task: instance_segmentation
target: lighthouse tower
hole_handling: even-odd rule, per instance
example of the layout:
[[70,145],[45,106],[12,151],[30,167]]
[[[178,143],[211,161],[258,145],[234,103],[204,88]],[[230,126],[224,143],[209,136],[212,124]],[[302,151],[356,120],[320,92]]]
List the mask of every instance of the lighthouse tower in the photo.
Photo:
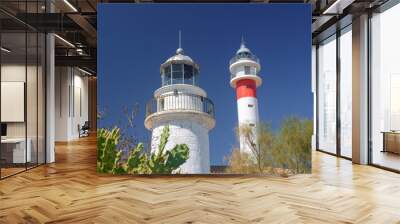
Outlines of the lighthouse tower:
[[[259,121],[258,104],[256,92],[256,88],[262,84],[262,78],[258,75],[261,68],[259,60],[245,45],[243,38],[241,44],[236,54],[230,61],[229,69],[231,74],[230,85],[236,89],[236,94],[238,114],[238,122],[239,126],[244,125],[248,125],[252,128],[256,140],[257,138],[256,127]],[[251,153],[253,152],[243,137],[240,137],[240,152]]]
[[154,98],[149,101],[146,106],[146,117],[144,123],[146,128],[152,131],[151,146],[151,152],[157,152],[160,141],[160,137],[164,127],[168,124],[170,131],[169,141],[166,146],[166,150],[170,150],[177,144],[186,144],[189,148],[189,158],[180,168],[180,173],[193,174],[202,174],[210,172],[209,139],[208,132],[215,127],[214,106],[211,100],[207,98],[207,94],[203,89],[199,87],[199,65],[194,62],[189,56],[185,55],[183,49],[179,46],[175,54],[164,62],[160,67],[161,79],[161,87],[154,91]]

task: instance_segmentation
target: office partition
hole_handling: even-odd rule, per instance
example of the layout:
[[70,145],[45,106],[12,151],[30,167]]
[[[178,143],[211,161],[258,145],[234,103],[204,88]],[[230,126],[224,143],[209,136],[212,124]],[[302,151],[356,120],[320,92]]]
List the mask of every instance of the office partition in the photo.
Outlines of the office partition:
[[[0,23],[0,45],[1,49],[0,64],[0,93],[0,110],[1,112],[0,119],[2,126],[2,135],[0,147],[0,179],[5,178],[45,163],[45,79],[45,43],[46,41],[44,33],[17,19],[5,11],[0,11],[1,18],[12,22],[12,26],[6,23]],[[44,1],[20,1],[18,4],[18,9],[22,16],[28,13],[39,13],[45,11],[42,7]],[[0,5],[5,8],[13,6],[13,2],[2,2]]]

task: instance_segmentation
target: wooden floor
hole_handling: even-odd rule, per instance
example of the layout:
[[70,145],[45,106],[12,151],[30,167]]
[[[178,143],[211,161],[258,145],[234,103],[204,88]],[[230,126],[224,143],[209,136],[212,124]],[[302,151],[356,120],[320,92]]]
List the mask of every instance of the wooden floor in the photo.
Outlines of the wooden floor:
[[9,168],[10,167],[4,168],[5,167],[1,168],[1,176],[2,178],[5,177],[21,172],[25,171],[26,170],[25,167],[21,168],[22,167],[13,168],[15,167]]
[[95,171],[95,138],[87,138],[81,141],[57,146],[57,163],[37,168],[0,181],[0,223],[165,223],[374,223],[400,223],[400,175],[372,167],[353,165],[348,161],[318,152],[313,153],[313,175],[299,175],[288,178],[272,177],[263,177],[217,178],[209,177],[171,178],[117,177],[97,175]]

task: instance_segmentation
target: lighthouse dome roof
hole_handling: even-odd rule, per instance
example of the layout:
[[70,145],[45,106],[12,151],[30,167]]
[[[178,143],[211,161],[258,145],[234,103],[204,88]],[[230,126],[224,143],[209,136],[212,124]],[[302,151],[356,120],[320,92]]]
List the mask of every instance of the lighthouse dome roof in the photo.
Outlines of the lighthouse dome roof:
[[178,61],[194,63],[194,62],[191,57],[190,57],[186,55],[184,55],[184,52],[182,48],[178,48],[175,55],[167,59],[166,62]]
[[242,40],[240,47],[237,51],[235,56],[230,60],[230,64],[232,64],[240,60],[245,59],[247,60],[251,60],[259,64],[259,60],[256,55],[255,55],[251,52],[249,48],[247,48],[244,42],[244,40]]
[[247,53],[251,54],[251,51],[246,47],[244,43],[242,43],[240,47],[237,51],[236,54]]
[[195,66],[197,68],[199,68],[199,66],[195,63],[193,59],[187,55],[185,55],[183,50],[182,48],[178,48],[176,51],[176,54],[166,60],[161,66],[162,67],[163,67],[169,64],[187,64]]

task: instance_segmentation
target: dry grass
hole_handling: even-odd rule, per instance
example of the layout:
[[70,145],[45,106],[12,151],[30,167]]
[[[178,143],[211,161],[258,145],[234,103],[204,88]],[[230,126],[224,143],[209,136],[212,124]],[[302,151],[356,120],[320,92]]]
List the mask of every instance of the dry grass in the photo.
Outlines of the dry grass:
[[239,149],[235,148],[232,152],[230,156],[225,158],[228,162],[228,166],[225,170],[225,173],[234,174],[259,174],[274,175],[278,176],[287,177],[294,174],[294,173],[287,169],[268,167],[263,167],[265,168],[261,171],[260,171],[252,156],[247,153],[241,153]]

